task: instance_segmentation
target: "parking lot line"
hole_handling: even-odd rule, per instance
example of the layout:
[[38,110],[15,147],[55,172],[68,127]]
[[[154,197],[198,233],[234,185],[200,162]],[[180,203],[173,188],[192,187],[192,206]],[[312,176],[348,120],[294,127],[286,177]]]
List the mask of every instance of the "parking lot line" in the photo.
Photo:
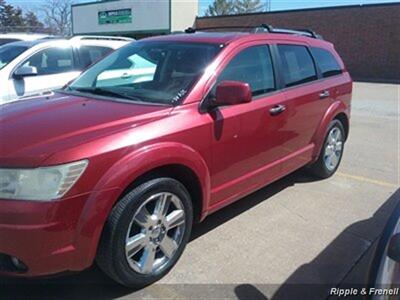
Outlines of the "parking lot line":
[[373,179],[361,176],[353,175],[345,173],[339,172],[335,173],[339,176],[347,178],[352,179],[359,181],[370,183],[386,187],[393,187],[397,188],[398,186],[398,185],[384,181],[378,180]]

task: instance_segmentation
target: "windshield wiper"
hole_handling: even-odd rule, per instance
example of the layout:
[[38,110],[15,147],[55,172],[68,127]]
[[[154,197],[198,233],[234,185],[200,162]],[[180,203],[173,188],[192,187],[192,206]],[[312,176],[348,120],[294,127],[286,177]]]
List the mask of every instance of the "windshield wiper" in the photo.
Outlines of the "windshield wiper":
[[124,94],[125,93],[120,93],[116,92],[106,89],[97,87],[95,88],[71,88],[70,86],[70,90],[75,91],[87,93],[96,94],[94,95],[108,96],[120,98],[127,99],[140,102],[146,102],[141,99],[140,98]]

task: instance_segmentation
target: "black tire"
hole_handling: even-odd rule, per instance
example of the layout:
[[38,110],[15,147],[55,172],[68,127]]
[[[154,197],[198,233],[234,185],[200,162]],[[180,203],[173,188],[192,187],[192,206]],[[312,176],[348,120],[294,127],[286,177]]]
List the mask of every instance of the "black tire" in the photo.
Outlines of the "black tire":
[[[104,227],[99,246],[96,261],[101,270],[105,272],[110,277],[117,282],[127,287],[138,288],[148,285],[160,279],[168,273],[176,263],[182,254],[190,236],[193,218],[193,211],[191,199],[189,194],[185,187],[179,182],[171,178],[158,178],[142,184],[131,191],[122,198],[115,206],[112,210],[108,218]],[[162,192],[172,193],[179,197],[183,206],[185,213],[185,227],[182,240],[175,253],[166,267],[156,274],[142,274],[131,268],[125,255],[125,243],[130,223],[135,214],[143,202],[151,196]]]
[[[331,177],[337,170],[340,165],[341,160],[343,156],[345,140],[346,140],[346,134],[342,123],[339,120],[335,119],[330,122],[324,141],[324,142],[319,155],[318,160],[307,168],[307,171],[312,175],[319,178],[323,179]],[[326,149],[328,142],[328,137],[331,130],[335,127],[339,129],[343,138],[342,150],[337,164],[334,169],[329,169],[326,164],[324,160],[325,149]]]

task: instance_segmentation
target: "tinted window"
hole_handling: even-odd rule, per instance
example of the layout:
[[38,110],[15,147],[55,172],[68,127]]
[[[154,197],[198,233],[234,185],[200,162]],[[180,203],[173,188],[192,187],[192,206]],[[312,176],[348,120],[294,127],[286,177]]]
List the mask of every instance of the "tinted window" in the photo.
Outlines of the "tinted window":
[[29,48],[25,46],[16,46],[9,44],[11,45],[7,45],[0,47],[0,69],[4,68],[5,66],[21,54]]
[[256,46],[244,50],[232,59],[217,79],[217,84],[222,81],[229,80],[245,82],[249,84],[251,88],[253,97],[254,96],[266,93],[275,89],[275,84],[274,75],[271,57],[269,49],[267,46]]
[[95,46],[82,46],[78,49],[81,66],[83,68],[85,68],[103,57],[113,50],[112,48]]
[[32,66],[37,68],[38,75],[45,75],[54,74],[72,71],[73,69],[73,61],[72,50],[69,46],[65,48],[51,48],[40,51],[29,58],[25,61],[24,65]]
[[18,39],[14,39],[4,38],[5,39],[0,39],[0,46],[6,44],[13,42],[19,41]]
[[333,55],[329,51],[319,48],[311,48],[312,53],[322,73],[323,77],[327,77],[336,75],[342,73],[341,67]]
[[308,82],[317,79],[317,75],[314,63],[310,54],[306,47],[302,46],[290,45],[278,45],[278,48],[282,64],[283,70],[283,76],[285,84],[287,87],[296,85]]

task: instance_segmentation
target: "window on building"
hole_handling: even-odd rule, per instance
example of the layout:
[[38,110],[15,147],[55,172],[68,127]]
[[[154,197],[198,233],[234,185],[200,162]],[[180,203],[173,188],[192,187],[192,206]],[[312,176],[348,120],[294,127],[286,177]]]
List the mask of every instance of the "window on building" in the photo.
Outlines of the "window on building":
[[317,75],[314,63],[312,58],[309,52],[305,46],[291,45],[278,45],[278,49],[283,69],[283,75],[285,86],[288,87],[312,81],[317,79]]
[[327,50],[319,48],[313,47],[311,51],[320,69],[323,76],[324,77],[328,77],[337,75],[342,73],[341,67],[335,58],[332,54],[332,53]]

